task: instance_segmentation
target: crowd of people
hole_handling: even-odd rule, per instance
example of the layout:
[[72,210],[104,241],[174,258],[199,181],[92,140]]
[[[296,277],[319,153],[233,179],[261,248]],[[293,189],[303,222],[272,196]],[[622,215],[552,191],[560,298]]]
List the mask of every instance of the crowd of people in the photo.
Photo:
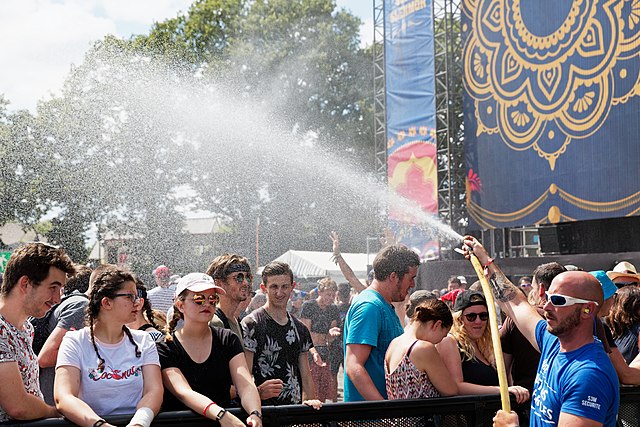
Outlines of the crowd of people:
[[[490,311],[496,310],[509,388],[517,404],[515,412],[497,412],[495,426],[541,425],[614,426],[619,406],[619,384],[640,384],[640,276],[633,265],[623,261],[610,271],[582,272],[578,267],[544,263],[513,285],[475,237],[465,237],[465,256],[476,256],[483,266],[497,304],[490,307],[478,282],[468,286],[465,276],[452,276],[443,290],[413,290],[420,263],[419,256],[403,245],[387,245],[377,254],[368,280],[362,283],[341,256],[339,236],[332,232],[334,259],[348,282],[339,284],[327,276],[311,291],[298,290],[289,264],[275,261],[264,266],[257,291],[249,259],[235,253],[216,257],[205,271],[175,276],[165,264],[154,269],[155,286],[149,289],[133,272],[108,263],[92,269],[74,264],[61,248],[42,243],[29,243],[14,251],[6,266],[0,293],[0,422],[63,416],[79,426],[110,426],[106,419],[113,415],[131,414],[130,426],[148,427],[160,411],[191,410],[226,427],[246,425],[261,427],[263,405],[305,404],[318,410],[324,403],[339,401],[339,371],[343,371],[343,399],[347,402],[499,393],[498,374],[489,323]],[[226,410],[241,406],[248,416],[241,420]]]

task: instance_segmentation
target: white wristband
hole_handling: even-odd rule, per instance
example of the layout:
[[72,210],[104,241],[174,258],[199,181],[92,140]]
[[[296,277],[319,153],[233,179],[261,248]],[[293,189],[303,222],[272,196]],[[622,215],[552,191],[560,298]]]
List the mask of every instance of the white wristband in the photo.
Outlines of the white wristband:
[[154,414],[153,410],[147,407],[142,407],[138,409],[129,423],[128,426],[136,425],[140,425],[144,427],[150,427],[152,420],[153,422]]

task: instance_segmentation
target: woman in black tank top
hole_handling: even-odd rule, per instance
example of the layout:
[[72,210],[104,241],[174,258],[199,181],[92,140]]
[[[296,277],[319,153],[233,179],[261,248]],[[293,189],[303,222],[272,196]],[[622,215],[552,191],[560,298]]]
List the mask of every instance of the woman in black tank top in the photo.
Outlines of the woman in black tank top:
[[[475,291],[465,290],[457,296],[453,309],[453,327],[451,332],[437,347],[453,379],[457,383],[460,394],[499,394],[498,380],[491,338],[491,333],[488,323],[488,310],[486,301],[482,293]],[[518,403],[522,403],[529,399],[529,391],[521,386],[510,386],[509,391],[515,396]]]

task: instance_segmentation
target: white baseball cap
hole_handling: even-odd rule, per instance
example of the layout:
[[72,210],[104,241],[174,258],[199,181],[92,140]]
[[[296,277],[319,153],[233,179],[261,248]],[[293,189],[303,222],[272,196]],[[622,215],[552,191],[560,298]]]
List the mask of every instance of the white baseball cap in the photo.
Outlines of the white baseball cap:
[[176,297],[186,290],[189,290],[193,292],[200,292],[211,289],[215,289],[219,293],[224,294],[226,293],[222,287],[216,285],[212,277],[203,273],[189,273],[183,277],[177,282],[175,294]]

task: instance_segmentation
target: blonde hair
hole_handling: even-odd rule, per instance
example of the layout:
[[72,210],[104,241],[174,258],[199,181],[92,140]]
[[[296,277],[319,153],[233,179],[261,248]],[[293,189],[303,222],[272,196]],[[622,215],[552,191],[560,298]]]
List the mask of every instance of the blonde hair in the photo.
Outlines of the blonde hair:
[[[463,310],[453,313],[453,324],[451,333],[458,343],[458,346],[462,354],[462,361],[468,361],[476,358],[476,349],[473,342],[464,327],[463,318]],[[487,323],[484,333],[476,342],[477,347],[483,357],[495,368],[495,357],[492,346],[491,331],[489,326]]]

